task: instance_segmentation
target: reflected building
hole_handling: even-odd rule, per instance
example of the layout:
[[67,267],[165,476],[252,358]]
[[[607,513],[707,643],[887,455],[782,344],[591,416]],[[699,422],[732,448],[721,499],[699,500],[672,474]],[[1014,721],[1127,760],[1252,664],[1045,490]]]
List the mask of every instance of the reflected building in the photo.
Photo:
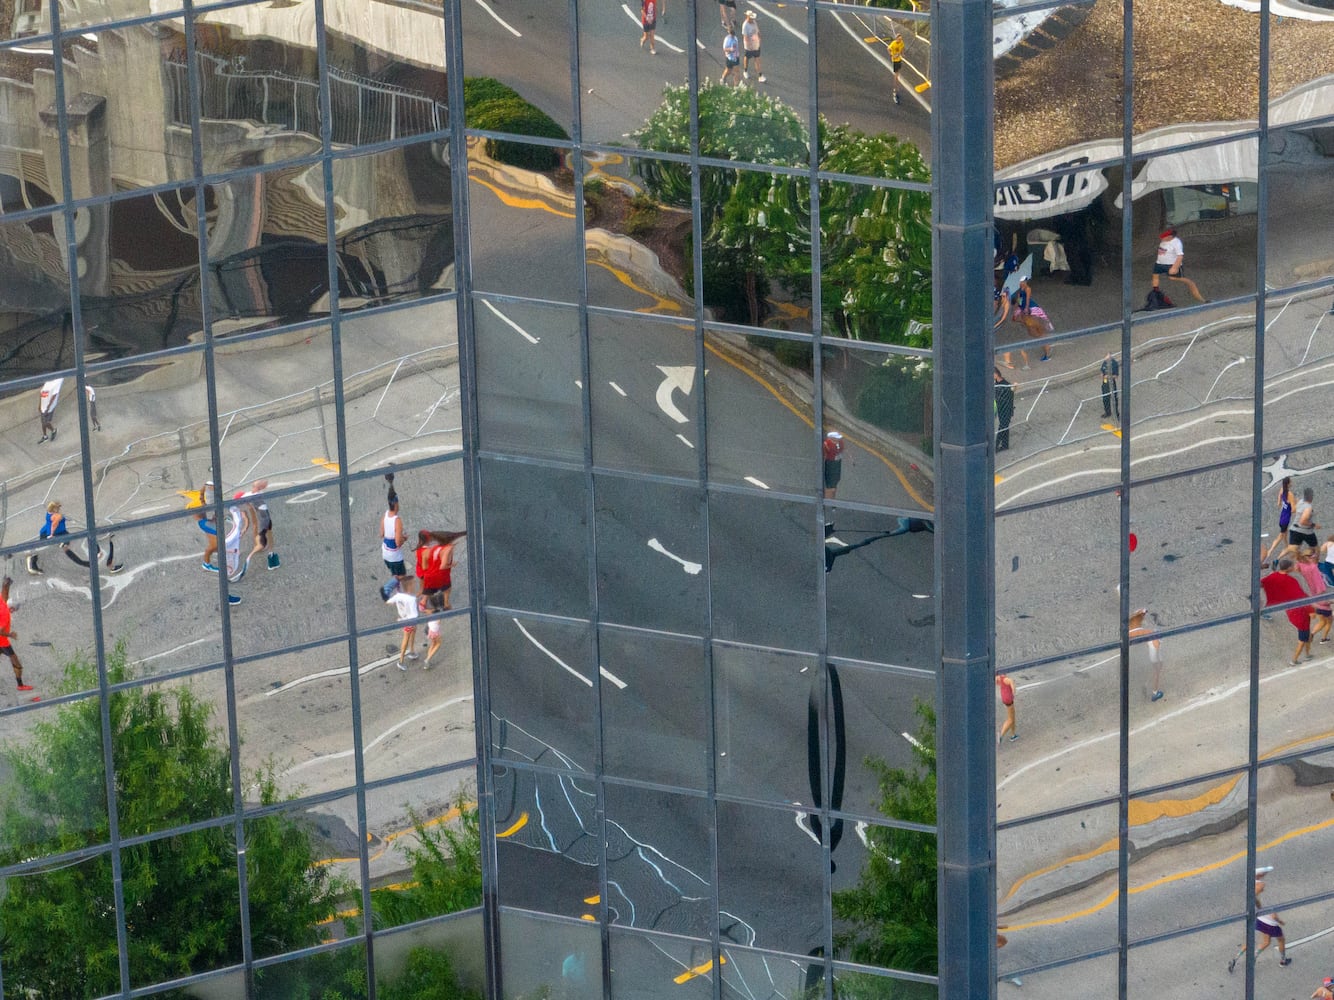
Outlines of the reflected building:
[[[1322,873],[1330,827],[1323,562],[1334,443],[1323,430],[1334,334],[1334,11],[1319,3],[1023,4],[680,3],[659,11],[652,39],[632,6],[396,0],[18,0],[0,7],[0,524],[15,683],[0,700],[0,994],[10,997],[401,995],[411,972],[447,954],[461,987],[489,997],[967,997],[1025,993],[1184,997],[1200,977],[1247,998],[1315,977],[1334,894]],[[1285,951],[1255,930],[1274,911],[1286,922]],[[62,951],[32,932],[86,926]],[[733,16],[743,62],[725,76]],[[476,877],[441,858],[479,851]],[[467,891],[431,895],[437,876]]]

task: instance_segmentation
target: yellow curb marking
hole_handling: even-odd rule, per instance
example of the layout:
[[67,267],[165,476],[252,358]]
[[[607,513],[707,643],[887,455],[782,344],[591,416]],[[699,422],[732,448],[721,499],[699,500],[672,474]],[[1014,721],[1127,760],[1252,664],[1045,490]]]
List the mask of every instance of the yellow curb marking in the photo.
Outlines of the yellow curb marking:
[[311,458],[312,465],[320,466],[332,472],[336,473],[340,470],[338,464],[322,457],[320,458]]
[[525,810],[514,824],[505,830],[497,833],[497,839],[509,837],[523,828],[529,822],[529,815]]
[[[784,398],[775,386],[757,373],[746,368],[706,341],[705,349],[760,384],[786,408],[810,428],[814,426],[812,419]],[[912,499],[925,510],[934,511],[933,505],[920,496],[897,465],[870,445],[851,435],[844,435],[847,441],[860,447],[879,460],[889,468]]]
[[576,215],[553,207],[540,199],[519,198],[510,194],[499,187],[471,173],[468,180],[488,188],[504,204],[510,207],[522,209],[537,209],[545,211],[562,218],[574,219]]
[[1122,432],[1119,426],[1108,423],[1101,423],[1100,428],[1111,433],[1118,438],[1122,438]]
[[676,313],[682,312],[681,306],[677,303],[640,286],[631,278],[629,274],[603,261],[595,259],[588,259],[589,264],[601,267],[608,271],[625,286],[653,300],[653,304],[636,310],[636,312],[648,312],[655,313],[665,311]]
[[584,899],[584,902],[589,905],[597,905],[600,901],[600,895],[594,895]]
[[[701,976],[709,972],[713,967],[713,960],[709,961],[690,969],[675,977],[673,981],[677,984],[683,984],[694,978]],[[720,956],[719,960],[719,964],[726,964],[726,960],[725,956]]]
[[[368,862],[377,860],[383,856],[389,846],[396,840],[410,833],[415,833],[415,827],[410,827],[386,834],[382,839],[383,847],[374,854],[369,857]],[[424,829],[428,829],[439,824],[453,821],[461,816],[461,810],[457,807],[453,807],[444,814],[426,821],[421,824]],[[338,863],[351,863],[360,860],[355,857],[338,857],[317,860],[313,866],[323,866]],[[475,801],[464,804],[467,809],[475,809],[477,804]],[[366,838],[368,843],[373,840],[373,835],[368,832]]]
[[811,307],[800,307],[791,302],[773,300],[771,297],[764,300],[774,308],[776,319],[783,320],[808,319],[811,315]]

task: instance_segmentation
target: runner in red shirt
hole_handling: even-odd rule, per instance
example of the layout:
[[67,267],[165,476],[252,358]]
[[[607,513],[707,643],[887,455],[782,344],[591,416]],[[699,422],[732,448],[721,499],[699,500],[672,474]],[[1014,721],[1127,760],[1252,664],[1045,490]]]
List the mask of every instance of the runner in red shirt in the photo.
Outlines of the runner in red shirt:
[[[1265,595],[1267,605],[1282,603],[1303,598],[1308,596],[1304,586],[1291,574],[1294,564],[1290,558],[1279,559],[1278,569],[1261,578],[1260,583]],[[1307,659],[1312,657],[1310,649],[1310,629],[1311,607],[1307,605],[1285,609],[1288,619],[1298,632],[1298,643],[1290,663],[1296,665],[1304,652]]]
[[23,682],[23,666],[11,640],[17,639],[17,632],[12,628],[9,598],[12,581],[7,575],[0,584],[0,654],[9,657],[15,677],[18,692],[30,692],[33,688]]

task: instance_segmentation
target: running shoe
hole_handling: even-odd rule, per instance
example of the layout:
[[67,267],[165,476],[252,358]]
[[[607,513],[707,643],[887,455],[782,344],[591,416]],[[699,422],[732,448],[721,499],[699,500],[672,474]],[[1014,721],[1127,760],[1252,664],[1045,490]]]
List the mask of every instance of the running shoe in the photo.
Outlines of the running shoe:
[[420,657],[414,652],[410,652],[406,654],[406,659],[413,661],[417,660]]
[[33,687],[30,685],[22,684],[18,684],[16,689],[20,692],[28,692],[33,690]]
[[1235,973],[1234,972],[1237,959],[1235,957],[1229,961],[1228,966],[1227,966],[1229,974]]
[[1292,958],[1284,956],[1279,961],[1279,966],[1283,967],[1291,964]]
[[202,568],[203,570],[216,573],[218,571],[218,567],[212,563],[206,562],[202,562]]
[[27,557],[27,572],[32,575],[44,575],[44,571],[37,565],[37,558],[34,554]]
[[1151,697],[1151,701],[1155,702],[1162,699],[1164,695],[1163,691],[1159,690],[1153,692]]
[[228,595],[228,601],[231,606],[235,606],[242,603],[242,598],[237,595]]
[[123,563],[119,563],[112,566],[107,566],[107,572],[112,575],[119,574],[124,568]]
[[403,660],[397,661],[397,666],[400,671],[406,672],[408,668],[406,664]]

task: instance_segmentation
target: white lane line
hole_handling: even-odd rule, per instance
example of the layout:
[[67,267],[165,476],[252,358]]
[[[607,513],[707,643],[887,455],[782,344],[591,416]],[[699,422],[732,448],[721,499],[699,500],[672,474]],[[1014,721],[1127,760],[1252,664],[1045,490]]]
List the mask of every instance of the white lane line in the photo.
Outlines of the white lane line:
[[[818,845],[821,843],[820,839],[814,832],[809,823],[809,814],[803,812],[795,814],[794,819],[797,826]],[[803,824],[803,819],[808,822]]]
[[[621,8],[635,25],[642,28],[642,24],[640,16],[631,11],[627,4],[622,3]],[[655,33],[656,43],[663,45],[678,54],[683,54],[684,50],[676,46],[669,42],[660,35]]]
[[695,446],[685,437],[679,433],[674,436],[685,445],[693,450]]
[[[1132,728],[1129,735],[1133,737],[1182,715],[1224,700],[1249,689],[1249,680],[1238,683],[1229,688],[1199,697],[1138,727]],[[1029,770],[1117,736],[1119,731],[1111,731],[1086,739],[1026,764],[998,783],[997,791]],[[1334,666],[1334,657],[1324,657],[1259,678],[1262,685],[1295,675],[1314,667],[1329,668]]]
[[313,502],[323,499],[327,495],[327,491],[315,489],[311,489],[286,499],[285,503],[289,505],[302,504]]
[[546,655],[559,666],[591,689],[593,682],[572,668],[536,639],[516,617],[513,621],[526,638],[540,651]]
[[203,638],[197,639],[157,653],[132,661],[131,665],[136,666],[145,664],[155,659],[175,654],[198,644],[217,641],[220,637],[219,635],[211,635]]
[[1287,946],[1289,949],[1295,947],[1311,942],[1334,932],[1334,927],[1328,927],[1305,937],[1289,942]]
[[743,480],[759,488],[766,490],[770,488],[763,482],[757,478],[752,476],[745,476]]
[[680,564],[687,574],[696,575],[702,571],[702,564],[686,560],[672,553],[655,537],[648,540],[647,545],[652,549],[666,556],[670,559]]
[[500,311],[488,301],[483,298],[482,302],[491,312],[532,344],[535,345],[539,343],[539,338],[534,337],[528,333],[521,327],[511,319]]
[[1102,665],[1120,660],[1117,653],[1092,662],[1081,667],[1075,669],[1070,673],[1030,682],[1017,686],[1016,690],[1023,691],[1066,679],[1071,675],[1083,673]]
[[484,0],[476,0],[479,6],[499,24],[511,33],[516,38],[522,37],[521,33],[502,19]]
[[775,22],[782,28],[805,44],[809,44],[809,40],[807,35],[790,25],[780,17],[770,11],[765,15],[771,20]]
[[614,381],[609,381],[609,386],[622,397],[627,397],[627,393]]
[[[865,42],[865,36],[853,30],[843,19],[842,15],[835,13],[833,18],[847,34],[851,37],[875,60],[892,73],[892,62],[879,52]],[[931,107],[922,96],[911,86],[903,86],[902,91],[918,102],[920,106],[929,111]],[[914,64],[908,63],[909,67],[925,80],[926,76]]]
[[[268,698],[287,691],[324,678],[346,676],[348,672],[347,667],[339,667],[302,676],[263,693],[262,698]],[[392,654],[358,667],[358,675],[362,676],[382,666],[397,662],[397,654]],[[242,703],[244,704],[256,699],[248,698]]]
[[138,508],[130,512],[130,517],[142,516],[162,510],[171,508],[174,505],[168,504],[156,504],[145,507]]
[[627,687],[627,683],[621,680],[610,672],[605,667],[599,666],[599,674],[605,678],[622,690]]
[[[452,698],[405,718],[381,733],[363,747],[363,753],[369,751],[392,736],[399,730],[418,721],[427,716],[461,703],[471,701],[473,696],[468,694]],[[329,754],[319,755],[292,767],[281,773],[284,777],[292,775],[309,768],[325,763],[347,758],[355,754],[355,747],[344,751]]]

